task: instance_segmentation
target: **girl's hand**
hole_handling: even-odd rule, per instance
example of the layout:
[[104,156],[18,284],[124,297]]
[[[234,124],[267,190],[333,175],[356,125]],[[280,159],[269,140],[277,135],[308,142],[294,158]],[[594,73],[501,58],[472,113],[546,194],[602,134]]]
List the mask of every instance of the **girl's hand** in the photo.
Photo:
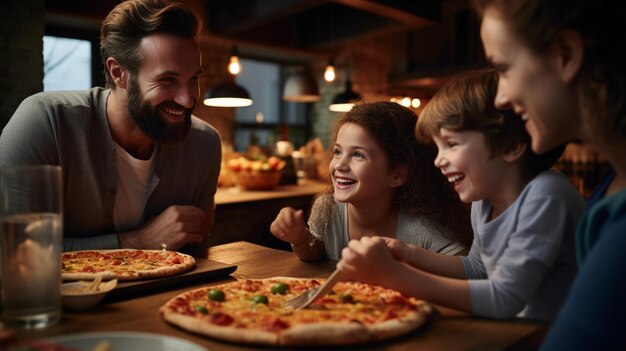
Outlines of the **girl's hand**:
[[390,275],[390,271],[396,269],[395,267],[400,264],[393,256],[386,244],[385,240],[379,237],[363,237],[359,240],[351,240],[346,248],[342,249],[342,259],[338,262],[337,267],[347,278],[372,284],[386,286]]
[[308,235],[303,217],[303,210],[296,210],[290,207],[286,207],[281,209],[275,220],[271,223],[270,230],[273,235],[282,240],[296,245],[302,243],[307,239]]

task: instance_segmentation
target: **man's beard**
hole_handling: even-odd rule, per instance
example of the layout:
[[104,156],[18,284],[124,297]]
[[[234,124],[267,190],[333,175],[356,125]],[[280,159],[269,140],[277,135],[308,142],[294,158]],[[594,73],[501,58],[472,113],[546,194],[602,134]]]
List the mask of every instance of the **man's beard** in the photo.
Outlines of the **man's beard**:
[[[184,121],[181,125],[173,126],[168,126],[156,111],[162,105],[168,103],[165,102],[153,109],[148,102],[144,100],[143,95],[139,87],[134,78],[129,79],[128,96],[128,111],[132,119],[139,128],[150,138],[156,142],[167,144],[175,143],[183,139],[187,134],[191,125],[191,114],[193,109],[186,109],[184,113]],[[181,105],[171,102],[173,108],[179,109]]]

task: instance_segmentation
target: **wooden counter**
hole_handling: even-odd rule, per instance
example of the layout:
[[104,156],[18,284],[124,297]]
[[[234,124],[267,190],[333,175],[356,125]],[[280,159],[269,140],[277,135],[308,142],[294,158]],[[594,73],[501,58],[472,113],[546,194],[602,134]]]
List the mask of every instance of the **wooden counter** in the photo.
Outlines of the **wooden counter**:
[[236,186],[227,188],[218,188],[215,198],[215,202],[218,208],[223,205],[261,201],[291,198],[296,197],[311,197],[326,190],[330,186],[329,183],[309,180],[304,185],[281,185],[272,190],[252,191],[244,190]]
[[330,185],[325,182],[308,180],[304,185],[281,185],[272,190],[264,191],[245,191],[237,187],[227,188],[219,188],[215,197],[216,206],[214,226],[211,232],[209,244],[212,246],[237,241],[246,241],[275,248],[290,250],[289,245],[273,237],[269,230],[270,225],[280,210],[286,206],[304,210],[308,217],[309,210],[315,195],[324,192]]

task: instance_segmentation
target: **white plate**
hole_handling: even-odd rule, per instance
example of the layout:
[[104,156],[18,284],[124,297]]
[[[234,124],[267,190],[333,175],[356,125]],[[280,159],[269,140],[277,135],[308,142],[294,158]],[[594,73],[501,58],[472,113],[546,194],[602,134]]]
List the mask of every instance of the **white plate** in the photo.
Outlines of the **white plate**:
[[183,339],[159,334],[132,332],[99,332],[97,333],[85,333],[73,334],[56,337],[46,338],[45,341],[57,344],[61,346],[74,348],[83,351],[92,351],[101,341],[106,341],[111,345],[110,349],[114,351],[134,351],[139,350],[162,351],[209,351],[201,346]]

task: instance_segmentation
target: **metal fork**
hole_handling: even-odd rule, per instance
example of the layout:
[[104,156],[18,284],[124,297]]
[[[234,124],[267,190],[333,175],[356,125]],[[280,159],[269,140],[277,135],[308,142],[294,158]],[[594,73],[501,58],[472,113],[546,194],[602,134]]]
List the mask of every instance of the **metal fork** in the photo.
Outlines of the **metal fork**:
[[307,307],[319,297],[324,295],[329,292],[336,283],[341,280],[341,276],[338,270],[335,270],[324,283],[319,287],[310,289],[303,293],[283,303],[282,307],[286,308],[301,309]]

